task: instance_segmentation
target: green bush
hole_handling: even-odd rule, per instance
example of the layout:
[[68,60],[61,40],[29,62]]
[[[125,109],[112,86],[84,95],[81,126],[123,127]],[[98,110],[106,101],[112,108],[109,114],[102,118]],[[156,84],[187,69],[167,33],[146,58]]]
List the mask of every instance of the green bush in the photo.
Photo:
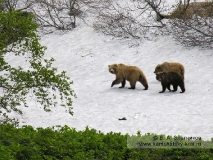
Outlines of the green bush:
[[[46,47],[40,44],[40,38],[37,31],[38,25],[34,20],[35,16],[27,12],[17,11],[11,8],[7,11],[0,10],[0,86],[2,93],[0,96],[0,117],[4,117],[4,121],[14,121],[8,116],[10,112],[22,114],[22,112],[18,106],[23,105],[26,107],[30,107],[27,101],[28,94],[33,94],[36,98],[36,102],[40,103],[43,107],[44,111],[50,111],[53,106],[56,106],[66,108],[66,111],[73,115],[72,108],[72,97],[76,97],[75,92],[70,88],[73,83],[67,75],[65,71],[58,72],[58,68],[53,67],[52,65],[55,59],[50,57],[48,59],[44,58]],[[13,62],[8,62],[7,58],[5,58],[9,56],[19,60],[23,60],[25,67],[13,65]],[[1,4],[2,0],[0,0]]]
[[[35,129],[31,126],[25,126],[21,128],[17,128],[12,125],[6,124],[2,124],[0,127],[0,160],[72,160],[128,160],[153,160],[157,159],[168,160],[176,160],[180,159],[191,160],[212,160],[213,154],[213,150],[211,147],[205,148],[133,148],[127,145],[127,139],[130,137],[133,143],[138,137],[142,139],[140,140],[147,141],[152,140],[154,134],[150,134],[142,135],[139,134],[135,136],[123,135],[119,133],[114,133],[112,132],[105,134],[101,132],[94,129],[89,129],[88,127],[83,131],[76,131],[76,129],[67,126],[61,127],[43,128],[39,128]],[[163,135],[155,135],[160,136],[166,137]]]

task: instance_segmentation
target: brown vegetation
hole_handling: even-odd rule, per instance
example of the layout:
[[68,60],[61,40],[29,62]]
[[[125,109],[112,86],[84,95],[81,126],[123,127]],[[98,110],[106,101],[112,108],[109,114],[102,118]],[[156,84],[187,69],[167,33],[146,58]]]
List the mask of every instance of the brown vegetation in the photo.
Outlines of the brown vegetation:
[[191,2],[193,3],[185,4],[179,4],[177,8],[169,15],[160,15],[164,18],[171,18],[186,19],[190,19],[195,15],[199,16],[203,18],[209,17],[213,17],[213,2]]

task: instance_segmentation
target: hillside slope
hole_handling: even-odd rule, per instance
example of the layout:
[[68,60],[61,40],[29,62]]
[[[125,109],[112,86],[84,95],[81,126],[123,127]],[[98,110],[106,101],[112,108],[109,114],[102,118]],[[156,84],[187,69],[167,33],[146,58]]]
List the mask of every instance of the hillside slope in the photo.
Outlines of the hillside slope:
[[[66,124],[79,130],[83,130],[87,126],[94,128],[103,132],[117,132],[135,134],[140,130],[142,134],[148,132],[153,133],[171,135],[199,136],[205,139],[211,139],[213,131],[213,88],[213,72],[212,74],[213,63],[212,50],[200,50],[199,48],[187,49],[173,41],[171,37],[164,37],[160,38],[156,41],[145,41],[136,47],[130,47],[129,41],[122,41],[96,33],[90,26],[80,26],[73,31],[63,34],[49,34],[42,37],[41,43],[48,47],[46,57],[54,57],[57,61],[53,64],[61,70],[66,70],[68,75],[74,82],[72,87],[76,93],[78,98],[73,99],[74,116],[69,115],[60,107],[54,108],[52,112],[47,113],[43,111],[41,106],[38,105],[33,97],[31,97],[29,108],[23,108],[24,115],[19,117],[21,125],[31,125],[37,127],[41,126],[46,127],[56,125],[64,125]],[[165,61],[181,62],[185,67],[185,80],[186,92],[182,94],[179,93],[180,89],[175,93],[167,92],[160,94],[161,84],[155,78],[154,69],[156,65]],[[147,78],[149,85],[149,90],[145,91],[140,83],[137,83],[135,90],[128,90],[129,84],[128,81],[125,88],[119,90],[118,85],[111,88],[111,82],[114,80],[115,76],[108,72],[108,65],[114,63],[122,63],[130,65],[135,65],[142,69]],[[117,119],[126,117],[126,121],[120,121]],[[17,66],[23,62],[16,61]],[[10,61],[15,61],[11,57]]]

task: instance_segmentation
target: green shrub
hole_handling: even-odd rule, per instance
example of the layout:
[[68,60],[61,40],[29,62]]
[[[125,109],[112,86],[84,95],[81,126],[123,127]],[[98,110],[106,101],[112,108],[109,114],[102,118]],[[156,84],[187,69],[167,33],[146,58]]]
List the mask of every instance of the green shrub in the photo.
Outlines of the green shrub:
[[69,126],[46,128],[39,128],[35,129],[31,126],[25,126],[21,128],[17,128],[12,125],[6,124],[2,124],[0,127],[0,160],[8,160],[6,159],[15,160],[83,160],[133,160],[153,160],[157,159],[168,160],[176,160],[180,159],[189,160],[212,160],[213,154],[213,150],[210,146],[207,148],[134,148],[128,145],[127,144],[127,139],[132,137],[132,143],[136,141],[138,137],[145,142],[146,141],[148,142],[153,139],[153,135],[158,136],[165,137],[165,135],[158,135],[152,134],[140,135],[139,132],[137,136],[124,135],[117,133],[109,132],[111,133],[104,134],[101,132],[94,129],[90,129],[87,127],[82,131],[76,131],[76,129],[68,127]]

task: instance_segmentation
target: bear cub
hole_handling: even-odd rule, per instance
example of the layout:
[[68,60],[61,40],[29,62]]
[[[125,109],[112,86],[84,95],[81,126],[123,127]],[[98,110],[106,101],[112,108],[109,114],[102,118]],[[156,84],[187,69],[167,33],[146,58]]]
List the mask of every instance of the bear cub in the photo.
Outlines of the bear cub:
[[161,64],[159,64],[157,65],[154,72],[156,74],[159,72],[176,72],[180,74],[180,76],[181,74],[184,80],[184,78],[185,70],[183,65],[181,63],[175,62],[165,62]]
[[[170,91],[174,92],[177,91],[178,85],[181,89],[181,92],[179,93],[184,93],[185,91],[185,86],[183,76],[176,72],[160,72],[156,73],[156,79],[161,82],[162,87],[162,91],[158,93],[162,93],[165,92],[166,88]],[[173,90],[170,89],[170,85],[173,85]]]
[[126,80],[130,82],[130,86],[132,86],[128,89],[135,89],[136,83],[138,81],[145,87],[144,90],[147,90],[148,88],[148,83],[146,78],[142,71],[137,67],[135,66],[128,66],[124,64],[111,64],[113,65],[108,65],[108,68],[109,72],[116,75],[116,79],[112,82],[111,87],[112,87],[116,84],[117,84],[121,83],[121,87],[118,88],[122,88],[125,87],[126,81]]

